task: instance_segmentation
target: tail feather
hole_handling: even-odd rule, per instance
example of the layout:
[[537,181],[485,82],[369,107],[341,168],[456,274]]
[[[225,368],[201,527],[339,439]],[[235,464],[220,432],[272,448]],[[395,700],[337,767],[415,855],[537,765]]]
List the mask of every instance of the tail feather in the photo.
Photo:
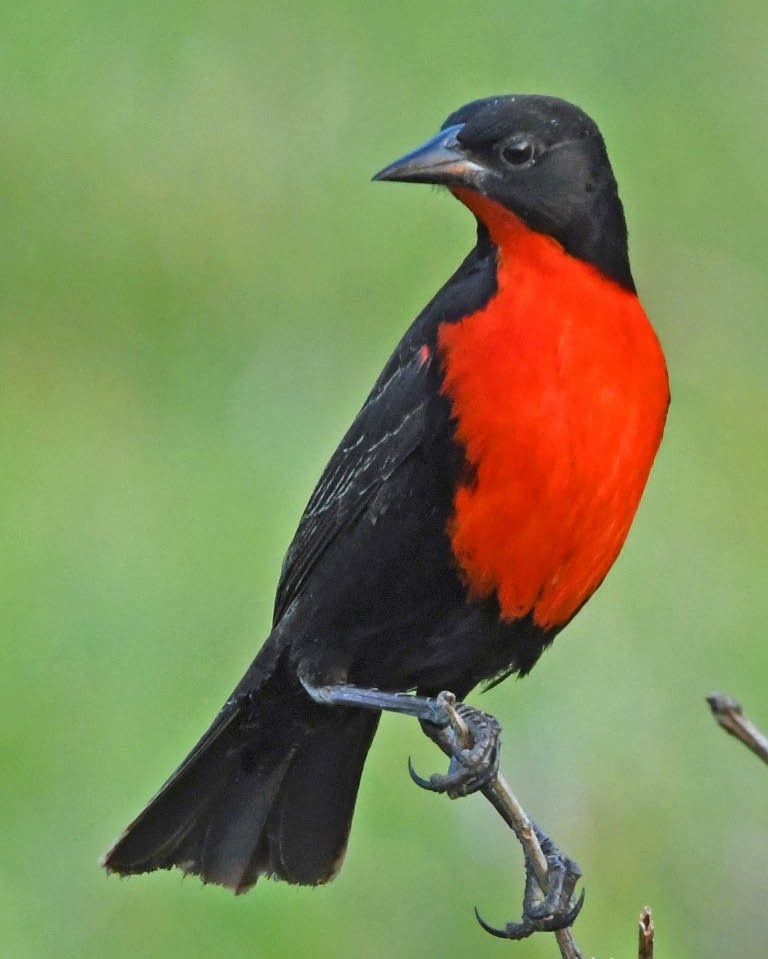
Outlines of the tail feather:
[[255,861],[253,870],[243,878],[251,885],[261,871],[298,884],[315,884],[328,881],[336,875],[344,858],[351,820],[365,758],[378,724],[379,714],[346,709],[332,711],[339,714],[332,725],[316,729],[300,746],[288,768],[266,826],[266,857]]
[[264,870],[259,870],[251,877],[254,862],[259,862],[259,848],[263,844],[264,828],[271,810],[278,799],[281,786],[293,757],[292,750],[255,781],[253,776],[239,771],[230,777],[208,816],[201,820],[190,839],[197,844],[188,851],[193,853],[191,871],[200,875],[205,881],[224,885],[239,893],[247,890]]
[[262,874],[299,884],[319,884],[334,877],[343,859],[363,765],[378,723],[378,713],[314,706],[301,691],[286,697],[267,696],[263,702],[229,703],[188,757],[101,860],[108,871],[124,875],[174,867],[199,875],[203,881],[224,885],[240,893],[251,887]]

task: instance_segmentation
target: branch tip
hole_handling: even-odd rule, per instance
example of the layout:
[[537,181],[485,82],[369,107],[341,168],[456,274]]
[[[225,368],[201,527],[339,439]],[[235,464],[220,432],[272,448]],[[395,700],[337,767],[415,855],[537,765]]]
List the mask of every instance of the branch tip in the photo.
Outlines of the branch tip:
[[655,929],[651,910],[649,906],[645,906],[640,913],[639,922],[639,934],[638,959],[653,959]]
[[741,704],[729,695],[717,692],[713,692],[706,698],[716,722],[728,733],[738,739],[768,764],[768,738],[744,713]]

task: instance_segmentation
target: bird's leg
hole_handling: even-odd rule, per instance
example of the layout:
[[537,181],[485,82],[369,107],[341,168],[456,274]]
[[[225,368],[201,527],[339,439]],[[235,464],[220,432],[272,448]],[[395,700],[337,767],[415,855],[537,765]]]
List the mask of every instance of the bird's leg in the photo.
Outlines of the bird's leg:
[[356,707],[373,710],[382,710],[406,715],[430,722],[438,726],[444,726],[450,724],[450,716],[440,699],[413,695],[408,693],[393,693],[346,684],[316,686],[300,675],[300,681],[304,689],[315,702],[322,705]]
[[451,758],[447,774],[434,774],[428,780],[418,776],[409,762],[409,770],[415,782],[428,790],[447,793],[452,799],[464,796],[481,789],[495,775],[498,768],[501,726],[495,718],[468,705],[456,702],[456,697],[451,692],[443,692],[434,698],[402,693],[393,693],[343,684],[323,686],[316,686],[300,676],[302,686],[316,703],[332,706],[346,706],[394,712],[420,719],[424,732]]

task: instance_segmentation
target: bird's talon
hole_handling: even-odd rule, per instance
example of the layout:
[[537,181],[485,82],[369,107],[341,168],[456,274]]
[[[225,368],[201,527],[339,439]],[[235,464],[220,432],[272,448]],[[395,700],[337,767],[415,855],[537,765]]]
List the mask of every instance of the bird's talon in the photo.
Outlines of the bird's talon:
[[[506,939],[513,938],[508,933],[509,927],[517,925],[522,926],[522,924],[507,923],[504,928],[498,928],[488,923],[479,912],[478,908],[474,907],[475,916],[477,921],[486,932],[496,937]],[[532,930],[524,935],[532,935]],[[521,936],[517,938],[523,938],[526,936]]]
[[502,928],[495,927],[486,922],[475,906],[475,915],[478,922],[485,931],[496,937],[511,940],[520,940],[528,937],[537,932],[555,932],[573,925],[580,912],[584,902],[585,893],[583,890],[576,903],[564,914],[558,912],[537,917],[528,910],[520,922],[509,922]]
[[585,891],[583,888],[578,899],[566,916],[562,928],[572,925],[580,913],[585,901]]
[[432,782],[434,776],[427,779],[416,772],[410,757],[408,757],[408,769],[410,777],[415,784],[424,789],[430,791],[436,791]]

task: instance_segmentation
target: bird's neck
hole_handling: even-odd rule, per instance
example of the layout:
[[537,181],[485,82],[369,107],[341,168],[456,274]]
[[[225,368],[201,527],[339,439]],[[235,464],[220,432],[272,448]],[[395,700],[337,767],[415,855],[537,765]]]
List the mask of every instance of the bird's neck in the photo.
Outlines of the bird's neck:
[[611,179],[592,199],[591,203],[569,222],[562,225],[560,233],[556,238],[539,231],[502,205],[473,190],[458,187],[451,190],[456,197],[475,214],[478,222],[478,249],[484,250],[491,244],[503,249],[509,248],[520,238],[565,252],[571,257],[595,268],[605,277],[631,293],[636,291],[629,264],[627,248],[627,234],[622,205],[615,188],[615,182]]

